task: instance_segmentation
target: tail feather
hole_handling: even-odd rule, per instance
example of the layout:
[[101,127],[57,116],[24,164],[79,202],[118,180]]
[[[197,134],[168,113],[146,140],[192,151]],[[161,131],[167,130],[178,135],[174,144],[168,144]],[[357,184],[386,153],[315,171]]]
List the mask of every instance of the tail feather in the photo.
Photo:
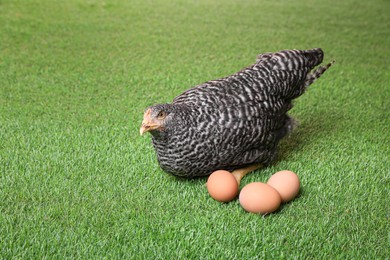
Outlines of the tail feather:
[[322,49],[320,48],[314,48],[314,49],[298,51],[300,50],[293,50],[293,52],[297,52],[299,55],[304,57],[305,63],[307,67],[311,67],[312,68],[322,63],[324,55],[324,53]]
[[319,78],[327,69],[333,65],[335,61],[333,61],[324,66],[320,66],[317,68],[312,72],[308,74],[304,83],[305,88],[312,84],[315,80]]

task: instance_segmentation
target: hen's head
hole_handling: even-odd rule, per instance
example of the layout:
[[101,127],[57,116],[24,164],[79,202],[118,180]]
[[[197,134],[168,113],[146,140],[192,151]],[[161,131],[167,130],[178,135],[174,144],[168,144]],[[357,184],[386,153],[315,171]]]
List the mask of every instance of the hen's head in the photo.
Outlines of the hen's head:
[[144,116],[140,130],[140,134],[142,135],[146,132],[150,132],[152,134],[156,132],[159,132],[164,131],[169,124],[172,120],[173,116],[173,112],[172,105],[168,104],[162,104],[158,105],[152,106],[146,109],[144,113]]

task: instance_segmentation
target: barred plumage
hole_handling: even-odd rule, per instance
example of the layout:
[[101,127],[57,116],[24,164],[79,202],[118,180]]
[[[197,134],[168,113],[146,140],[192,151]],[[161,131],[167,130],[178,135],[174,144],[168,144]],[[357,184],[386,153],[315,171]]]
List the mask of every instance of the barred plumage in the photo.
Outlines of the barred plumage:
[[215,170],[220,169],[232,170],[255,163],[269,164],[275,159],[277,143],[292,129],[294,122],[286,113],[292,108],[292,100],[303,94],[309,85],[322,75],[331,64],[318,68],[312,72],[313,68],[321,63],[323,59],[323,53],[320,48],[309,50],[287,50],[274,53],[267,53],[259,55],[254,64],[230,76],[216,80],[209,81],[188,90],[174,99],[172,103],[152,106],[146,110],[141,132],[150,131],[160,166],[166,171],[175,175],[188,178],[208,175]]

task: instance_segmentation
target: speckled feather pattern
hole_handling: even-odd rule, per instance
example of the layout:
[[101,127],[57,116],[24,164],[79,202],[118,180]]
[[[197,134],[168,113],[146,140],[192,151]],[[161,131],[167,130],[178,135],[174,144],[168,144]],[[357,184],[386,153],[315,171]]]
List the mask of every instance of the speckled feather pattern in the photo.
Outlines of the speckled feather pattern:
[[258,56],[256,63],[230,76],[210,81],[194,87],[177,96],[171,104],[158,105],[151,107],[154,111],[165,110],[171,115],[165,123],[164,131],[152,132],[152,139],[160,166],[166,171],[175,175],[187,178],[208,175],[218,169],[232,170],[255,163],[269,164],[275,159],[277,143],[291,130],[294,121],[286,114],[292,107],[292,100],[302,95],[310,84],[324,73],[331,64],[312,70],[323,61],[323,51],[319,48],[310,50],[289,50],[273,53],[266,53]]

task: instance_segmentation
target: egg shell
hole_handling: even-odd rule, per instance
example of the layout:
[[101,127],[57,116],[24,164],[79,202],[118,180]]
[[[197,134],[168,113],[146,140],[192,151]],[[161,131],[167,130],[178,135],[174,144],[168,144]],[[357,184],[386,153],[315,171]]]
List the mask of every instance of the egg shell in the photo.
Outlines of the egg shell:
[[267,184],[275,188],[279,193],[283,203],[287,202],[293,199],[298,194],[300,187],[300,181],[298,177],[294,172],[288,170],[284,170],[278,172],[271,176],[272,177],[268,180]]
[[259,213],[264,214],[273,212],[278,209],[281,203],[281,199],[279,193],[272,187],[264,183],[258,182],[254,182],[245,186],[241,191],[239,197],[239,201],[242,207],[247,211],[253,213]]
[[223,202],[228,202],[234,199],[237,195],[239,186],[236,179],[230,172],[223,170],[219,170],[212,173],[208,178],[206,186],[208,191],[212,198],[218,201]]

